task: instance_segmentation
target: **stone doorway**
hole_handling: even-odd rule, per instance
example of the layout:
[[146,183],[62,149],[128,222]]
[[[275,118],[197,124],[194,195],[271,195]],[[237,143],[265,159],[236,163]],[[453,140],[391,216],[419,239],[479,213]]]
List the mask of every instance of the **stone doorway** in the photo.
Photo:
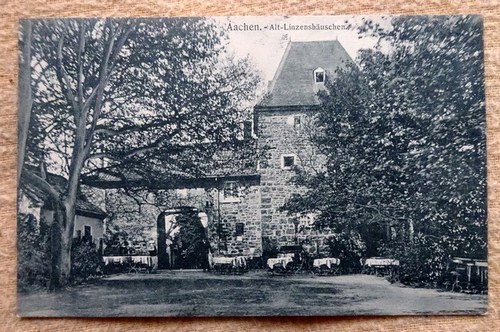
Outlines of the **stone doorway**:
[[157,221],[158,265],[159,269],[204,269],[208,267],[208,254],[210,246],[207,234],[208,219],[206,214],[192,207],[179,207],[162,212],[158,217]]

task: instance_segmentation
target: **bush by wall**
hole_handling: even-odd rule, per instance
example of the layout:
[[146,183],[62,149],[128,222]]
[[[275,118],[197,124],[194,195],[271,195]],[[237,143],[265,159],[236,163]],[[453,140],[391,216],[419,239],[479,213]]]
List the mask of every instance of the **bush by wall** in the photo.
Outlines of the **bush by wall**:
[[71,277],[73,282],[78,283],[102,275],[102,260],[96,249],[94,244],[84,238],[80,239],[75,238],[73,241],[71,259]]
[[39,222],[35,216],[31,214],[19,214],[18,217],[18,267],[17,272],[18,290],[23,291],[31,289],[44,288],[48,287],[50,267],[50,257],[49,228],[45,223]]

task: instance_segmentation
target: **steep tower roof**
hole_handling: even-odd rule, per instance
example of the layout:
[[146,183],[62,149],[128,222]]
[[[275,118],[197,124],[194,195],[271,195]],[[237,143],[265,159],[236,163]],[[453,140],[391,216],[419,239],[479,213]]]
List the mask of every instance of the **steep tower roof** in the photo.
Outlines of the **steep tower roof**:
[[256,106],[259,107],[271,107],[304,106],[317,105],[318,101],[317,94],[318,88],[314,81],[313,72],[318,68],[324,69],[328,78],[332,78],[338,68],[345,68],[348,63],[353,63],[353,61],[340,43],[336,40],[325,41],[290,42],[287,46],[281,61],[269,88],[269,95]]

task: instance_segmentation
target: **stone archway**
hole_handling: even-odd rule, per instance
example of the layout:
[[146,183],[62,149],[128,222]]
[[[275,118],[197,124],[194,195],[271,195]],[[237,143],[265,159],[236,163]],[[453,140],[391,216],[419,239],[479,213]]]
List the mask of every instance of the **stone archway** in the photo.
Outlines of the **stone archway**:
[[208,218],[204,212],[199,212],[196,208],[190,207],[180,207],[173,209],[167,210],[159,214],[157,221],[158,259],[158,265],[160,269],[180,269],[207,268],[208,260],[208,252],[210,247],[207,235]]

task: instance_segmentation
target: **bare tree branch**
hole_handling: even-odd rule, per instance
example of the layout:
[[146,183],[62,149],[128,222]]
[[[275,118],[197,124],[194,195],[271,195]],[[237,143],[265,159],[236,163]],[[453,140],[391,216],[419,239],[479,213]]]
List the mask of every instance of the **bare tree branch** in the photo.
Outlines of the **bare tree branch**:
[[30,170],[25,167],[23,171],[22,176],[25,177],[28,181],[33,183],[39,188],[46,194],[56,201],[60,199],[60,194],[51,184],[41,177],[37,175]]
[[66,91],[66,94],[68,102],[72,106],[74,114],[75,122],[78,126],[78,121],[80,120],[81,110],[76,100],[71,86],[71,82],[69,77],[64,67],[63,60],[63,56],[62,52],[65,38],[65,30],[63,30],[60,37],[58,45],[57,54],[57,58],[58,66],[57,75],[60,79],[62,89]]

